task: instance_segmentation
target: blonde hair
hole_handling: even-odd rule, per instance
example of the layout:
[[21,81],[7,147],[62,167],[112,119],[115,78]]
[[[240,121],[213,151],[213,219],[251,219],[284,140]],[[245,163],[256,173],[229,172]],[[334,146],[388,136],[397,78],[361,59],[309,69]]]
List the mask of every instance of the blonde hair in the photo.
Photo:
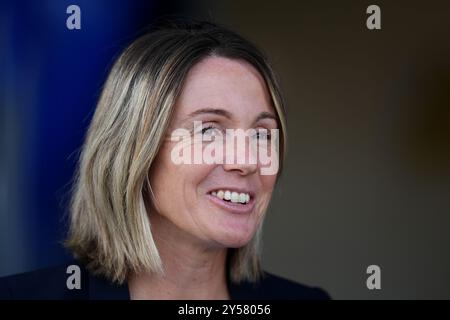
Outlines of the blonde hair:
[[[161,145],[173,112],[174,105],[186,75],[192,66],[205,57],[214,55],[234,59],[243,59],[255,67],[262,75],[270,92],[281,130],[280,141],[280,157],[284,158],[286,135],[285,115],[281,94],[272,69],[262,54],[250,43],[232,31],[208,22],[172,22],[142,36],[125,49],[114,64],[102,91],[82,149],[71,200],[69,233],[65,244],[91,272],[102,275],[114,282],[123,283],[131,272],[148,271],[163,273],[163,265],[153,239],[145,203],[151,190],[148,178],[148,173]],[[260,275],[260,243],[262,224],[260,224],[254,238],[242,248],[229,249],[228,260],[229,277],[233,281],[256,281]]]

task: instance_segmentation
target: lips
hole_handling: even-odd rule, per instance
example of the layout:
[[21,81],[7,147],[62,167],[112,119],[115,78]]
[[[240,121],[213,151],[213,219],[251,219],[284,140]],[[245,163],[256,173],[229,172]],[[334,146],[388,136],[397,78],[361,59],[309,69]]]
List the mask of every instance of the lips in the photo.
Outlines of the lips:
[[213,191],[212,190],[211,195],[215,196],[221,200],[233,202],[231,203],[239,203],[244,204],[249,202],[250,200],[250,194],[246,192],[241,192],[226,190],[224,190],[220,189],[222,190]]
[[207,196],[209,200],[222,209],[232,213],[236,213],[241,214],[250,213],[253,209],[255,201],[255,197],[253,192],[246,190],[242,189],[230,188],[219,188],[208,192]]

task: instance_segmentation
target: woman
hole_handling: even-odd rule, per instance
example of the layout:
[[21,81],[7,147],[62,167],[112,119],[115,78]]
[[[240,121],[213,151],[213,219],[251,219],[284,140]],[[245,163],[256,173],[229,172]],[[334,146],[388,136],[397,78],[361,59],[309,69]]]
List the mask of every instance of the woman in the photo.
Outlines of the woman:
[[[117,59],[106,82],[84,144],[72,200],[69,236],[65,244],[73,252],[87,279],[89,298],[174,299],[303,298],[325,299],[329,296],[320,289],[307,287],[263,272],[260,265],[260,245],[262,222],[280,171],[277,165],[284,155],[286,139],[285,113],[279,88],[271,68],[261,53],[250,43],[235,33],[213,24],[204,22],[175,22],[158,28],[136,40]],[[20,276],[3,281],[3,286],[16,293],[27,291]],[[28,279],[67,278],[66,268],[43,272]],[[50,296],[63,292],[69,297],[65,279],[60,290],[55,279],[55,286],[45,293]],[[270,155],[273,170],[269,172],[261,159],[265,151]],[[232,144],[245,131],[244,139]],[[204,156],[209,155],[217,161],[207,161]],[[174,133],[185,132],[183,137]]]

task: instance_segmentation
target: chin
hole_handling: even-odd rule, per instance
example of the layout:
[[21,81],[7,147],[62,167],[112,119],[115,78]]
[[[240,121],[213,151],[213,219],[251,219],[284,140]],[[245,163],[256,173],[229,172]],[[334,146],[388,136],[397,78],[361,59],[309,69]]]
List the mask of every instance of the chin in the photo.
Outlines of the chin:
[[214,238],[214,242],[219,243],[221,247],[230,248],[238,248],[242,247],[246,245],[252,240],[254,233],[255,232],[236,232],[236,230],[232,230],[231,232],[228,230],[225,231],[219,235],[218,233]]
[[201,216],[205,232],[203,236],[207,235],[208,242],[212,243],[216,246],[219,246],[225,248],[238,248],[247,245],[252,239],[258,228],[258,224],[262,217],[253,210],[247,213],[234,213],[208,206],[200,212],[208,212],[207,216],[203,215]]

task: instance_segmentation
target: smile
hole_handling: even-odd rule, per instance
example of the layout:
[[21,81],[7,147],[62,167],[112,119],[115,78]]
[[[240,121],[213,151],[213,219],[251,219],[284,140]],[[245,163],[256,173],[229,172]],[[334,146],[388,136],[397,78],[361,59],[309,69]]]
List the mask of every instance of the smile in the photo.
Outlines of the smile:
[[249,202],[250,200],[250,195],[247,193],[239,193],[234,191],[226,190],[219,190],[211,192],[211,196],[212,195],[220,199],[225,201],[229,201],[233,203],[240,203],[245,204]]
[[208,198],[215,204],[229,212],[233,213],[242,214],[246,214],[251,213],[254,207],[255,203],[255,198],[253,194],[249,192],[246,192],[243,190],[217,189],[217,190],[212,191],[207,194]]

